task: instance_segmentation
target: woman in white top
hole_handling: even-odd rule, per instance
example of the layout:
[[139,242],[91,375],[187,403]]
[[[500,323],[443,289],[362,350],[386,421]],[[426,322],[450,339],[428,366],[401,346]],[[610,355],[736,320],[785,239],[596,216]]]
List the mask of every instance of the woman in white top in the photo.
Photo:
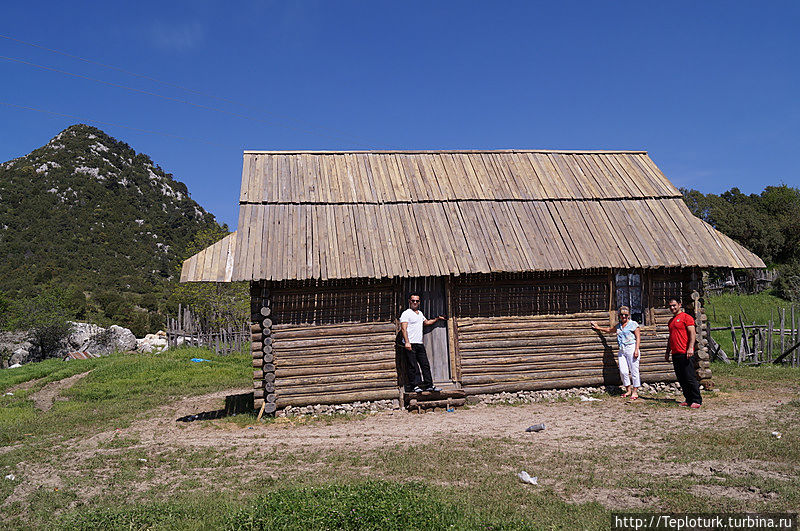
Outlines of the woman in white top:
[[616,332],[619,349],[618,359],[621,379],[626,391],[622,396],[629,397],[633,402],[639,398],[638,389],[641,385],[639,370],[640,350],[640,331],[638,323],[630,319],[630,309],[626,306],[620,306],[619,311],[619,321],[617,325],[606,328],[600,327],[594,320],[590,323],[593,330],[609,334]]

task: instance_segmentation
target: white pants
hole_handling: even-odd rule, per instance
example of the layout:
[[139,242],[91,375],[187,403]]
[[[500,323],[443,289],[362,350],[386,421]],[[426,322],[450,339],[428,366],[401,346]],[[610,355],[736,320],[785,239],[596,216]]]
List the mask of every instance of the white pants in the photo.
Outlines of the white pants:
[[641,386],[641,383],[639,371],[639,360],[640,356],[634,359],[633,355],[635,350],[635,344],[624,345],[620,348],[618,356],[620,375],[624,386],[628,386],[631,385],[631,378],[633,382],[633,386],[637,388]]

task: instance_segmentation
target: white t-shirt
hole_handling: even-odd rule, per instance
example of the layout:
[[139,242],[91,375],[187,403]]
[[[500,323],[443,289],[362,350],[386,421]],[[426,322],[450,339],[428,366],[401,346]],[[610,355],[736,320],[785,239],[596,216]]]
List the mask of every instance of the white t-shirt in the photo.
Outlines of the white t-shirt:
[[409,308],[404,311],[401,315],[400,320],[401,323],[408,323],[407,331],[410,343],[423,343],[423,323],[426,319],[421,311],[416,312]]

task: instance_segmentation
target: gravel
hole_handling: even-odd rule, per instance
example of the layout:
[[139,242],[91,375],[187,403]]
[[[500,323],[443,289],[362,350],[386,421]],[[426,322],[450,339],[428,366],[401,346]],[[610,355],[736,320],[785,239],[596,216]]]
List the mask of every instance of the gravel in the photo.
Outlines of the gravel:
[[[506,392],[491,394],[476,395],[468,397],[468,404],[516,404],[548,402],[578,398],[582,396],[589,397],[621,393],[619,386],[601,386],[597,387],[580,387],[576,388],[532,391]],[[320,404],[304,406],[289,406],[275,413],[277,417],[291,417],[307,415],[318,416],[373,414],[383,411],[401,410],[398,399],[393,400],[363,401],[343,404],[327,405]],[[675,395],[681,392],[680,384],[676,382],[658,382],[656,383],[643,383],[638,393],[642,395],[650,395],[659,393],[671,395]]]

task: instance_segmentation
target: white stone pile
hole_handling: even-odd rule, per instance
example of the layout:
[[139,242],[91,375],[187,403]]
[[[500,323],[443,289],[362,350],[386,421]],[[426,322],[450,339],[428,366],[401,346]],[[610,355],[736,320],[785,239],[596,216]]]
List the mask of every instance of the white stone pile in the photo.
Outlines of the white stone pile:
[[[622,393],[619,386],[600,386],[598,387],[578,387],[574,388],[532,391],[504,392],[493,394],[474,395],[467,398],[470,405],[482,404],[488,405],[501,404],[519,404],[564,401],[577,398],[600,398],[618,396]],[[276,416],[283,417],[349,415],[362,414],[374,414],[382,411],[401,410],[398,399],[390,400],[368,401],[331,405],[320,404],[304,406],[289,406],[276,412]],[[681,385],[677,382],[658,382],[654,383],[643,383],[639,391],[639,395],[650,395],[661,394],[678,397],[681,393]],[[700,389],[705,389],[701,384]]]
[[[51,357],[59,357],[68,360],[71,353],[86,353],[92,357],[105,356],[115,352],[160,353],[168,348],[166,332],[160,331],[155,334],[147,334],[143,339],[137,339],[129,329],[116,325],[105,328],[91,323],[71,322],[73,329],[68,338],[62,343],[61,348]],[[7,362],[9,368],[22,365],[39,359],[37,349],[28,341],[26,332],[2,332],[0,336],[0,348],[12,353]]]
[[[161,352],[167,349],[168,345],[166,332],[160,331],[155,334],[147,334],[143,339],[136,339],[137,347],[136,345],[136,350],[143,353],[156,353]],[[180,345],[182,342],[178,341]]]
[[289,406],[275,413],[277,417],[293,417],[305,415],[322,416],[329,416],[345,414],[374,414],[380,411],[395,410],[400,410],[399,400],[395,399],[393,400],[363,401],[358,401],[353,403],[330,405],[324,405],[320,404],[304,406]]
[[[594,396],[606,394],[621,394],[618,386],[601,386],[597,387],[581,387],[565,389],[509,392],[476,395],[468,398],[470,403],[496,404],[517,404],[547,402]],[[639,390],[640,395],[661,393],[668,394],[680,394],[680,384],[676,382],[659,382],[650,384],[644,382]]]

